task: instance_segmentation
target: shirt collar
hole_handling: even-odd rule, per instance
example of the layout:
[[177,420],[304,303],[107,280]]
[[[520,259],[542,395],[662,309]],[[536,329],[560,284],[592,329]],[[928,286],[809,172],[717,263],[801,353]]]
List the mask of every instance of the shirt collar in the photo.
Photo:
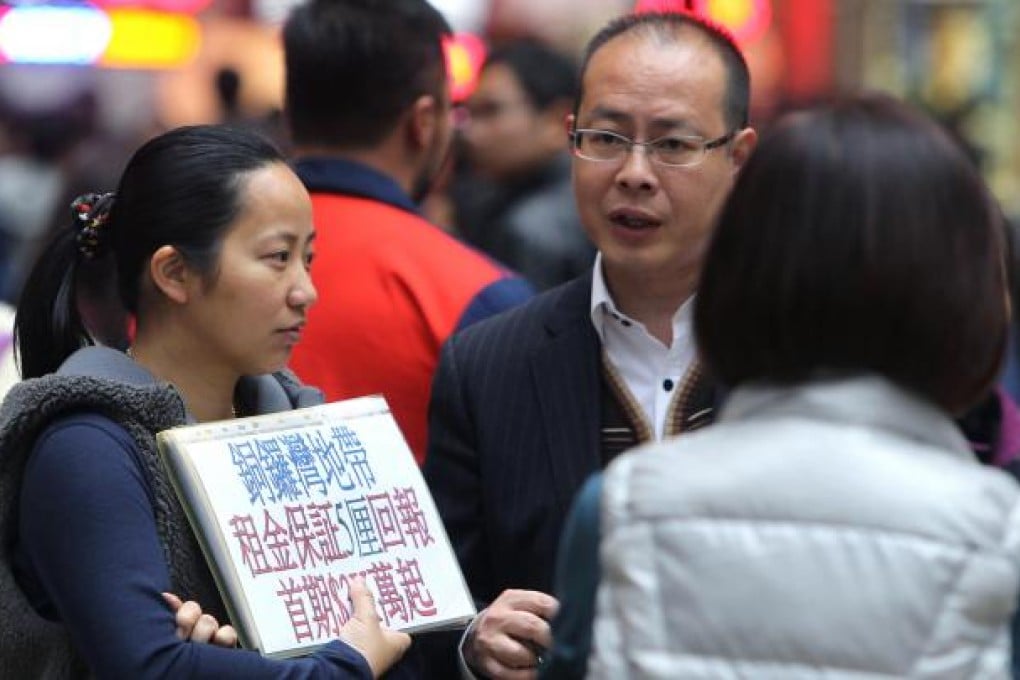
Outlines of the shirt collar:
[[601,252],[597,252],[594,264],[590,304],[590,315],[591,321],[602,343],[605,344],[604,329],[605,315],[617,311],[610,295],[604,278]]
[[[619,310],[612,298],[605,280],[601,252],[597,252],[594,263],[590,307],[590,315],[591,321],[602,343],[605,344],[605,323],[611,318],[626,327],[638,327],[644,330],[644,325]],[[692,294],[675,312],[672,320],[674,343],[679,335],[679,330],[685,326],[689,327],[692,323],[694,298]]]
[[293,164],[293,169],[310,192],[336,193],[360,197],[382,202],[415,214],[421,214],[410,197],[391,177],[365,164],[348,159],[329,157],[307,157],[296,160]]

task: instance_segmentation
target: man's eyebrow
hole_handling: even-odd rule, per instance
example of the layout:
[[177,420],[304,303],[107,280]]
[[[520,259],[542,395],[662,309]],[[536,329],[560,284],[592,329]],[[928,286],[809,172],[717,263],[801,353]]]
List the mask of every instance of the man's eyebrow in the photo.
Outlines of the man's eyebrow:
[[585,117],[589,119],[604,119],[616,123],[625,123],[631,121],[631,116],[617,110],[599,106],[587,113]]
[[[700,129],[682,118],[652,118],[650,127],[657,130],[675,130],[683,134],[692,135],[702,135]],[[633,123],[633,116],[617,110],[605,107],[597,106],[585,115],[586,120],[606,120],[618,124]]]
[[691,124],[686,119],[666,118],[654,118],[651,122],[650,127],[657,130],[667,129],[671,131],[676,131],[688,135],[700,135],[701,131],[698,127]]

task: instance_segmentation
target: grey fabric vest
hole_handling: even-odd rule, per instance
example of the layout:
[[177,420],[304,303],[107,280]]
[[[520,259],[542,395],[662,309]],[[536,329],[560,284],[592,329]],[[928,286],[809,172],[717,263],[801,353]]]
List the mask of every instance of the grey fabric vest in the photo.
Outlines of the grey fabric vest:
[[[88,677],[88,670],[72,647],[64,625],[39,617],[15,582],[10,561],[18,524],[17,511],[24,468],[38,436],[53,421],[72,412],[101,413],[125,428],[137,447],[133,455],[153,498],[153,513],[175,594],[197,601],[220,621],[228,620],[214,581],[158,457],[154,433],[190,421],[180,394],[169,384],[157,382],[150,374],[118,351],[90,346],[73,354],[56,373],[17,384],[0,407],[0,623],[0,667],[7,678],[65,678]],[[241,379],[237,396],[243,413],[265,413],[322,403],[321,392],[301,386],[289,373]]]

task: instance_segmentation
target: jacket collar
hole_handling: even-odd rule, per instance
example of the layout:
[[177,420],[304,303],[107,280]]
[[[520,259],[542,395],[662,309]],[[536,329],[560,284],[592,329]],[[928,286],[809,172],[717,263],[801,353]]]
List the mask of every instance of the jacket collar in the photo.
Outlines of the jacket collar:
[[[244,413],[263,414],[290,410],[296,407],[315,405],[323,402],[319,390],[301,385],[290,373],[283,373],[254,376],[243,376],[237,383],[236,398]],[[104,346],[88,346],[77,351],[66,359],[56,373],[65,376],[86,376],[120,382],[136,387],[149,387],[158,386],[162,383],[143,367],[122,352]],[[193,415],[187,412],[187,422],[195,422]],[[166,383],[167,388],[176,389]]]
[[418,208],[404,190],[389,176],[365,164],[347,159],[327,157],[306,157],[293,162],[293,169],[310,192],[317,192],[341,194],[365,198],[381,202],[420,216]]
[[554,302],[555,313],[546,319],[545,324],[546,329],[553,337],[571,329],[580,324],[585,324],[593,329],[590,319],[589,307],[593,282],[593,269],[585,273],[555,289],[545,295],[557,295],[559,299]]
[[915,441],[970,458],[974,455],[962,434],[947,414],[933,404],[877,375],[864,375],[859,377],[825,379],[793,386],[749,385],[736,388],[722,410],[720,422],[783,417],[804,417],[888,431]]

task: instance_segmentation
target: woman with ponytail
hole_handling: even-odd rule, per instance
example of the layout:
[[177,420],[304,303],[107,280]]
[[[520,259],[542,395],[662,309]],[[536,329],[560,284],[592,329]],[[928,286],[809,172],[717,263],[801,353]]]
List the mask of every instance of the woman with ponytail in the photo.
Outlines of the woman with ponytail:
[[[408,636],[381,628],[365,584],[351,585],[354,614],[337,640],[303,660],[274,661],[238,649],[210,572],[157,456],[154,433],[173,426],[287,409],[321,402],[320,392],[302,385],[284,369],[317,294],[308,275],[314,235],[308,194],[274,147],[252,133],[213,125],[177,129],[145,143],[130,160],[116,193],[85,195],[73,202],[69,228],[58,235],[28,277],[17,312],[14,334],[24,380],[9,393],[0,411],[0,667],[8,677],[372,678],[389,668],[408,648]],[[110,319],[135,319],[130,342],[127,328],[108,328]]]

